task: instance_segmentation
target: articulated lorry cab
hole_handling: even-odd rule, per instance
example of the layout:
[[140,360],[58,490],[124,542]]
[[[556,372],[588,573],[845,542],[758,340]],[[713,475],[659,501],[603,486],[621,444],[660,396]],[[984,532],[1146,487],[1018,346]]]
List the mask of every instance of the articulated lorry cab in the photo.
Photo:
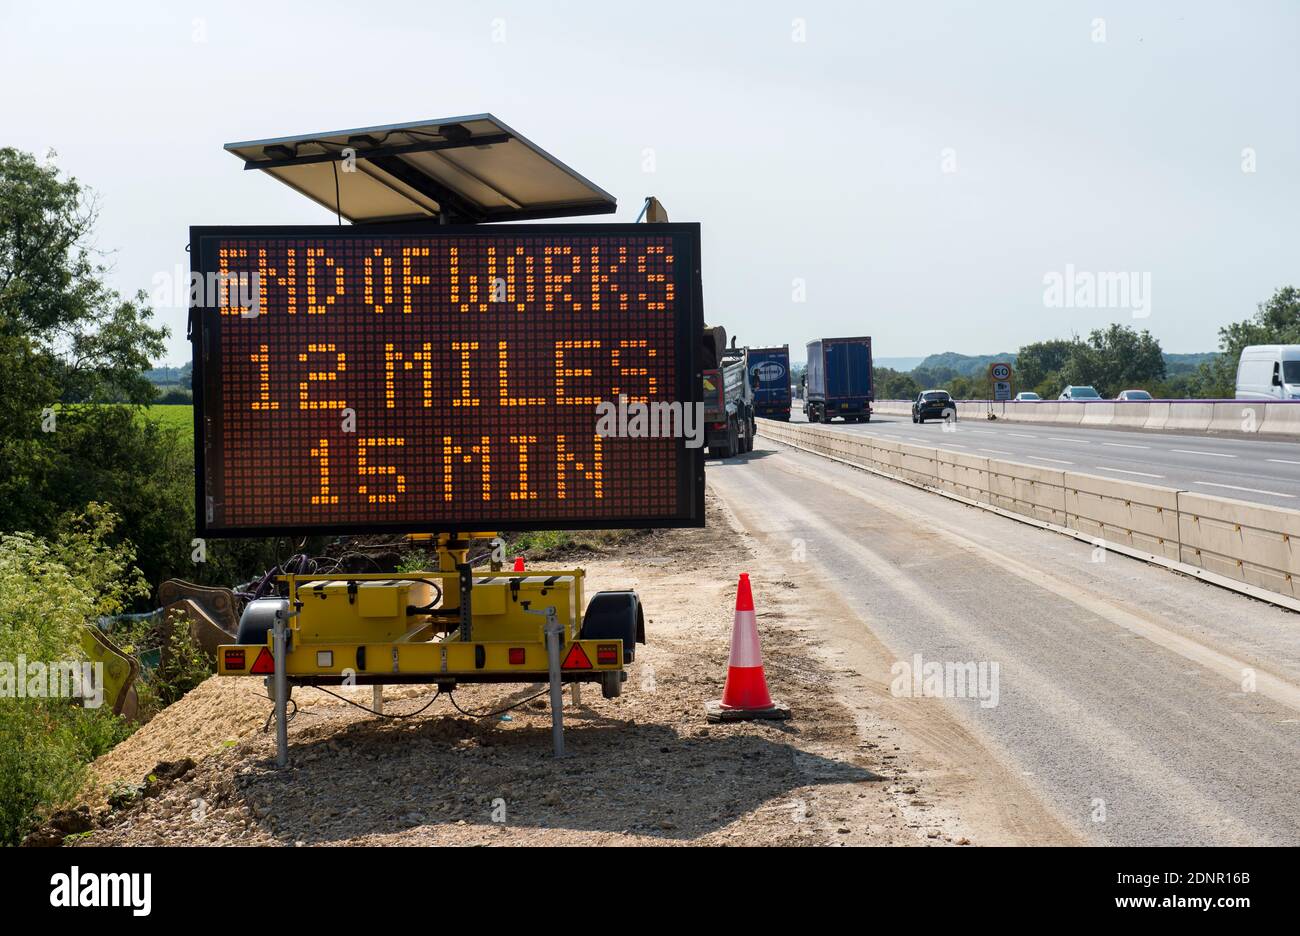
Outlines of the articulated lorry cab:
[[754,396],[754,412],[756,416],[785,421],[790,419],[792,397],[790,375],[790,358],[788,344],[780,347],[764,348],[749,348],[748,353],[748,369]]
[[746,348],[726,347],[726,330],[720,326],[713,327],[705,326],[701,351],[704,419],[709,455],[723,458],[753,450],[754,433],[754,392],[748,373]]
[[869,422],[874,398],[872,378],[872,353],[870,337],[818,339],[807,344],[806,399],[805,410],[809,422],[829,422],[838,416],[848,422]]

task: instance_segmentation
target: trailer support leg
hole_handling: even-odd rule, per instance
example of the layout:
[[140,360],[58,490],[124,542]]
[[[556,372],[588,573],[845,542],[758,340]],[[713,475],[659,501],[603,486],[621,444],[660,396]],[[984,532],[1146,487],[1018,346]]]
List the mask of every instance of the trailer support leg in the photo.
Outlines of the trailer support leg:
[[287,718],[288,685],[287,680],[287,623],[283,616],[283,612],[276,612],[273,628],[274,682],[274,707],[276,727],[276,765],[281,768],[286,767],[288,763]]
[[564,756],[564,743],[562,717],[563,697],[563,686],[561,680],[561,635],[564,627],[559,621],[553,609],[548,607],[544,631],[546,640],[550,686],[550,703],[552,719],[552,732],[554,755],[559,758]]

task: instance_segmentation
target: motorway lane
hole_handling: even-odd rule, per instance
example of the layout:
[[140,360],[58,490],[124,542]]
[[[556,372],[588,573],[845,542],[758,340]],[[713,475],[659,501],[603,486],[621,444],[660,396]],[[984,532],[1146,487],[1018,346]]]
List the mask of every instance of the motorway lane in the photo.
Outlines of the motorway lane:
[[[833,428],[880,438],[934,446],[978,456],[997,458],[1175,488],[1205,494],[1300,509],[1300,443],[1199,434],[1163,433],[1063,426],[1041,426],[963,418],[948,427],[936,421],[913,425],[909,416],[874,414],[869,424],[831,423]],[[791,421],[804,422],[802,411],[795,409]]]
[[[855,670],[872,671],[872,661],[852,656],[870,631],[898,661],[998,663],[998,704],[986,708],[973,699],[944,699],[945,704],[1079,836],[1099,844],[1300,844],[1300,623],[1295,614],[1117,555],[1100,554],[1090,546],[759,438],[755,453],[708,464],[708,482],[758,546],[764,566],[779,569],[804,589],[831,588],[858,613],[846,623],[826,612],[815,624]],[[1243,691],[1243,679],[1253,674],[1255,691]],[[888,705],[913,705],[890,694]]]

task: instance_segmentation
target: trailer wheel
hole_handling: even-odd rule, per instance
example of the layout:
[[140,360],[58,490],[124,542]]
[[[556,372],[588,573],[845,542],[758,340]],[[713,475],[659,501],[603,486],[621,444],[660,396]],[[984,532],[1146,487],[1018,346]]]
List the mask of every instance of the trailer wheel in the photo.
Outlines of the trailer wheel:
[[249,601],[241,615],[236,639],[236,643],[242,645],[267,645],[268,635],[273,629],[277,612],[288,612],[288,599],[278,598],[262,598]]
[[607,699],[617,698],[621,695],[623,682],[626,676],[626,671],[617,670],[602,672],[600,682],[603,697]]
[[634,661],[636,643],[645,643],[645,621],[643,608],[636,592],[629,590],[617,591],[601,591],[592,596],[585,611],[579,635],[581,639],[617,639],[622,641],[624,665]]

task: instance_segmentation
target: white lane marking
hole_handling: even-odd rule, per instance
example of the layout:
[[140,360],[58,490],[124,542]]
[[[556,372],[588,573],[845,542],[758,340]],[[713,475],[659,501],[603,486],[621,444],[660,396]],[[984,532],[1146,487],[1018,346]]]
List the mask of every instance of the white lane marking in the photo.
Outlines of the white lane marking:
[[1300,465],[1300,461],[1291,460],[1283,459],[1266,459],[1266,461],[1274,463],[1278,463],[1294,465]]
[[1119,447],[1137,449],[1149,449],[1151,446],[1108,442],[1103,442],[1102,444],[1106,446]]
[[967,448],[967,446],[954,443],[941,443],[940,444],[949,448]]
[[1193,450],[1171,449],[1167,451],[1188,454],[1217,457],[1236,458],[1237,456],[1232,454],[1220,453],[1201,450]]
[[1058,437],[1048,437],[1049,440],[1079,444],[1090,444],[1089,440],[1078,440],[1070,438]]
[[1006,435],[1020,438],[1033,439],[1037,438],[1037,436],[1028,434],[1018,433],[1010,433],[1010,432]]
[[1195,481],[1193,484],[1260,494],[1293,499],[1294,495],[1284,493],[1225,484],[1199,481]]
[[980,448],[979,451],[993,453],[1003,455],[1013,455],[1014,453],[1008,451],[986,448]]
[[1065,461],[1063,460],[1030,455],[1029,458],[1067,465],[1073,465],[1074,463],[1070,461]]
[[1121,469],[1105,466],[1096,466],[1097,470],[1102,470],[1157,479],[1163,479],[1165,476],[1157,474]]

